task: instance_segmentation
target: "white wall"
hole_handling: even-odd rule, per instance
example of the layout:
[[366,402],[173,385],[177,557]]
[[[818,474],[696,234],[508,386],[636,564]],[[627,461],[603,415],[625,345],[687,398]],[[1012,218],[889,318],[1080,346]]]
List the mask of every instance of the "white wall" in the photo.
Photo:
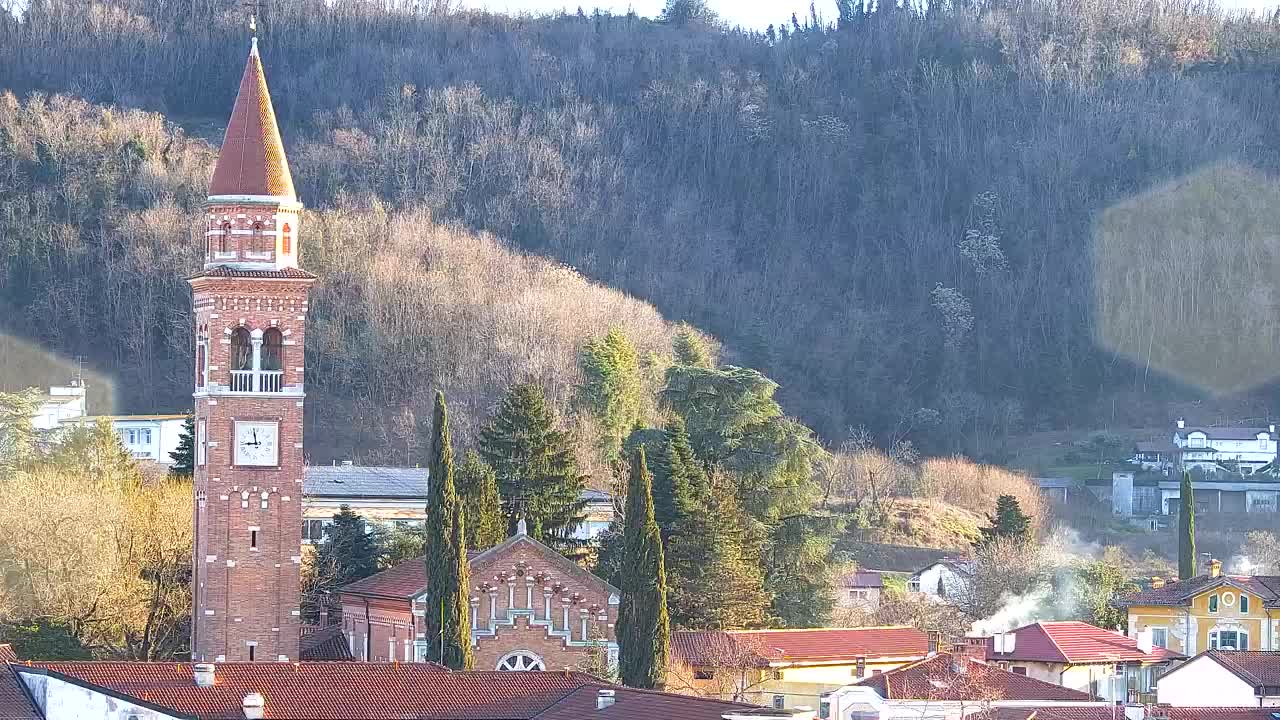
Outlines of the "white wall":
[[1258,707],[1258,700],[1252,687],[1210,658],[1202,655],[1186,663],[1175,672],[1170,673],[1156,681],[1158,703],[1179,707],[1192,707],[1209,705],[1227,707]]
[[968,593],[968,579],[955,571],[950,567],[939,563],[924,570],[911,579],[919,581],[919,592],[934,598],[946,600],[952,600],[962,597]]
[[156,711],[115,697],[91,688],[67,682],[62,679],[16,668],[18,675],[27,687],[46,720],[128,720],[132,717],[138,720],[178,720],[176,716]]

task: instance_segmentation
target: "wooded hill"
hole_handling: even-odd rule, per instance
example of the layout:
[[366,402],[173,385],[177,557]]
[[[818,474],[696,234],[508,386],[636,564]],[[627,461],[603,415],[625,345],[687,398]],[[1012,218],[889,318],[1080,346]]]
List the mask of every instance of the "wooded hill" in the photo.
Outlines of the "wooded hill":
[[[1280,51],[1280,25],[1268,18],[1228,17],[1201,3],[1166,0],[967,0],[871,14],[844,2],[838,25],[804,18],[760,34],[618,15],[527,18],[426,12],[419,4],[276,0],[262,7],[261,45],[300,194],[315,212],[304,223],[304,263],[323,275],[309,359],[315,398],[333,398],[312,417],[312,447],[346,448],[391,442],[396,415],[442,384],[459,418],[493,402],[492,393],[455,396],[465,376],[499,384],[526,375],[563,388],[582,339],[622,323],[643,351],[669,347],[670,330],[654,310],[584,282],[571,270],[512,254],[471,231],[486,231],[650,302],[669,318],[687,320],[723,339],[732,359],[777,378],[783,405],[833,441],[862,424],[884,438],[908,435],[927,452],[989,449],[991,438],[1025,429],[1087,423],[1101,397],[1185,398],[1187,391],[1095,347],[1092,237],[1099,212],[1152,187],[1223,160],[1237,159],[1268,173],[1276,168],[1280,99],[1272,62]],[[36,91],[155,111],[193,128],[224,122],[248,46],[242,7],[234,0],[33,0],[20,18],[0,12],[0,86],[16,93],[0,102],[0,313],[8,331],[91,361],[115,379],[123,409],[179,408],[190,389],[184,274],[196,266],[191,214],[201,201],[214,151],[153,116],[99,108],[69,99],[21,99]],[[338,431],[354,420],[387,437],[352,438]]]

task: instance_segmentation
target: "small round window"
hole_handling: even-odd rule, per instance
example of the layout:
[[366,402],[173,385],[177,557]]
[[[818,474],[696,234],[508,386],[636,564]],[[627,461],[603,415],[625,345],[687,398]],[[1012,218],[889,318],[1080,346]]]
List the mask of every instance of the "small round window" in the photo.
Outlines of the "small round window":
[[526,671],[544,671],[545,667],[543,660],[536,655],[527,651],[515,651],[503,657],[498,663],[496,669],[500,671],[511,671],[515,672]]
[[1224,592],[1222,595],[1222,601],[1224,605],[1229,606],[1233,606],[1236,599],[1234,593],[1230,592]]

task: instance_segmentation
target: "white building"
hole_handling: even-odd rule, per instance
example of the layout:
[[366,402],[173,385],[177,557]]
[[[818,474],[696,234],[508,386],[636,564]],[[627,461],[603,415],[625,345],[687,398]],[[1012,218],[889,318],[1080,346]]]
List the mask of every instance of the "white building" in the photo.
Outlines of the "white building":
[[1204,705],[1207,698],[1212,698],[1214,705],[1229,707],[1280,707],[1280,651],[1241,651],[1209,650],[1166,673],[1157,680],[1157,696],[1159,704],[1177,707]]
[[1182,468],[1188,470],[1198,468],[1207,473],[1214,473],[1235,468],[1242,474],[1249,474],[1274,461],[1277,456],[1276,426],[1272,424],[1266,427],[1216,427],[1188,426],[1181,418],[1177,423],[1171,440],[1179,455]]
[[148,461],[167,466],[173,464],[172,453],[177,451],[187,418],[186,414],[157,414],[147,415],[86,416],[61,420],[61,427],[91,426],[101,418],[108,420],[119,437],[123,446],[138,461]]
[[944,558],[913,573],[908,581],[908,591],[924,594],[931,599],[946,602],[953,602],[969,597],[974,565],[972,560],[956,558]]
[[47,431],[59,428],[64,420],[79,418],[87,414],[86,389],[82,384],[72,386],[52,386],[43,396],[41,404],[32,419],[33,428],[39,431]]

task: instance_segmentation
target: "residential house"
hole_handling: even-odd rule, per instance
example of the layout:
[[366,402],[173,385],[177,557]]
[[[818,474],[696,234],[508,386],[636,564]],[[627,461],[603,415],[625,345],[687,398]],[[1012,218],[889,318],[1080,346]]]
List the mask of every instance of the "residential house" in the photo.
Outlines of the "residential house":
[[1167,583],[1157,578],[1150,588],[1123,599],[1128,614],[1128,634],[1133,638],[1146,629],[1152,631],[1154,644],[1190,656],[1207,649],[1280,650],[1280,576],[1237,576],[1223,575],[1221,561],[1212,560],[1209,572],[1187,580]]
[[[303,471],[303,544],[312,544],[324,539],[324,530],[344,505],[368,520],[386,526],[422,526],[426,516],[428,472],[427,468],[360,466],[348,461],[334,465],[306,466]],[[608,529],[614,517],[613,497],[605,492],[587,489],[583,493],[583,499],[587,501],[586,519],[575,531],[574,538],[592,542]]]
[[835,608],[860,612],[874,612],[879,606],[884,586],[883,576],[880,572],[870,571],[855,571],[843,574],[838,580],[835,596]]
[[882,577],[901,577],[904,581],[919,569],[937,562],[949,556],[954,550],[935,548],[927,548],[880,543],[854,542],[840,548],[847,552],[860,570],[880,573]]
[[[619,590],[525,533],[523,520],[514,536],[495,547],[469,555],[471,587],[471,640],[478,668],[488,670],[558,670],[580,666],[596,651],[616,660],[617,644],[613,631],[620,599]],[[424,560],[419,557],[339,589],[343,629],[352,655],[362,661],[421,661],[431,640],[423,634],[422,621],[427,584]]]
[[[1280,510],[1280,474],[1273,466],[1245,475],[1223,472],[1193,475],[1192,485],[1198,514],[1217,513],[1274,513]],[[1160,498],[1163,514],[1175,515],[1179,512],[1181,504],[1181,479],[1176,477],[1159,480]]]
[[969,597],[974,569],[974,561],[964,558],[946,557],[918,570],[910,576],[907,585],[908,591],[922,594],[934,600],[954,603],[958,600]]
[[822,695],[859,678],[885,672],[925,657],[929,649],[929,638],[923,631],[907,627],[873,627],[773,630],[675,631],[671,641],[671,666],[666,686],[668,690],[705,696],[742,700],[782,709],[818,706]]
[[166,466],[172,465],[174,461],[170,455],[178,450],[188,416],[184,414],[146,414],[136,415],[83,416],[67,418],[60,421],[61,427],[93,426],[99,419],[107,419],[119,437],[122,445],[136,460]]
[[42,431],[60,429],[62,421],[83,417],[87,414],[86,387],[74,380],[72,386],[52,386],[42,395],[40,404],[32,420],[32,425],[35,430]]
[[1152,700],[1156,678],[1183,655],[1155,645],[1151,629],[1139,631],[1137,639],[1075,620],[1062,622],[1037,622],[985,639],[987,661],[1002,669],[1085,693],[1112,702]]
[[979,644],[960,647],[857,682],[827,693],[821,700],[821,717],[843,720],[953,720],[984,717],[997,708],[1050,704],[1089,706],[1101,705],[1088,694],[1005,670],[977,659],[985,652],[983,646]]
[[35,662],[23,664],[0,664],[0,718],[15,720],[310,720],[321,718],[352,720],[476,720],[495,717],[505,720],[651,720],[658,717],[673,720],[791,720],[746,704],[620,687],[577,672],[453,672],[432,663],[316,663],[238,662],[215,664],[119,662]]
[[1210,697],[1215,704],[1240,707],[1280,707],[1280,651],[1208,650],[1165,674],[1158,681],[1158,700],[1161,705],[1182,706],[1203,704]]
[[1172,436],[1172,444],[1176,449],[1179,469],[1189,470],[1198,468],[1209,474],[1221,471],[1235,470],[1243,474],[1248,474],[1273,462],[1277,456],[1277,432],[1274,424],[1264,427],[1223,427],[1189,426],[1179,418]]
[[1134,453],[1130,462],[1139,466],[1144,470],[1168,474],[1177,461],[1179,448],[1171,442],[1163,440],[1155,440],[1151,441],[1140,441],[1135,444]]

